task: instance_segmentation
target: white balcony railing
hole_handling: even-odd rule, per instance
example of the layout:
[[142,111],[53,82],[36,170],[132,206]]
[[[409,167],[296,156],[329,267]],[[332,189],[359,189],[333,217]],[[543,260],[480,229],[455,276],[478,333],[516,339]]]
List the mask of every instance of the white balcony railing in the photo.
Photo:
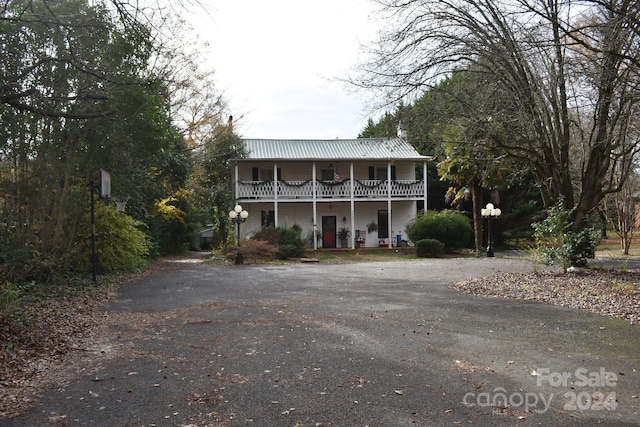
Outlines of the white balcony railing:
[[[351,180],[345,180],[340,182],[326,181],[316,181],[314,196],[314,183],[311,179],[306,181],[276,181],[238,181],[238,199],[296,199],[330,198],[335,199],[348,198],[352,196]],[[399,180],[391,181],[391,186],[387,180],[359,180],[355,179],[353,187],[353,198],[401,198],[424,197],[424,181]]]

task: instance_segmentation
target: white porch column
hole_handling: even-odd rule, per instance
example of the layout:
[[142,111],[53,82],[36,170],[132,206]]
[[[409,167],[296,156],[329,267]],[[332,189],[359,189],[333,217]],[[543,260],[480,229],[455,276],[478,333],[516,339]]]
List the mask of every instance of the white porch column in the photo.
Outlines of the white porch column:
[[350,210],[351,228],[350,243],[351,249],[355,249],[355,202],[354,193],[355,189],[354,180],[354,165],[352,160],[350,163]]
[[388,191],[387,198],[388,196],[387,204],[388,220],[387,218],[388,224],[388,248],[392,248],[392,214],[391,207],[392,209],[391,196],[392,185],[391,180],[391,160],[389,158],[387,168],[387,186]]
[[275,227],[279,227],[279,214],[278,209],[279,211],[278,200],[278,185],[277,162],[274,162],[273,176],[274,200],[274,219]]
[[424,190],[423,188],[424,194],[424,211],[426,214],[427,208],[428,189],[427,184],[427,161],[423,161],[423,180]]
[[317,200],[316,202],[317,194],[316,167],[316,162],[314,161],[312,165],[312,199],[313,221],[313,244],[314,250],[318,249],[317,241],[318,243],[317,234],[318,236],[317,215]]

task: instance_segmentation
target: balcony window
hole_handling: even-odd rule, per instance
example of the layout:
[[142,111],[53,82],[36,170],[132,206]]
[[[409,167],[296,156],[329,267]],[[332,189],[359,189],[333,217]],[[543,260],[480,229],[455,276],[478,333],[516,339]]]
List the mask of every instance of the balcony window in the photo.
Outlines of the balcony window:
[[[381,168],[377,168],[373,166],[369,166],[369,180],[378,180],[383,181],[387,180],[387,168],[385,167]],[[391,180],[394,181],[396,180],[396,166],[392,164],[391,169]]]
[[322,169],[321,172],[321,180],[324,181],[333,181],[334,177],[334,170],[332,169]]
[[[273,168],[264,168],[252,167],[252,181],[273,181]],[[281,178],[281,168],[277,169],[278,176],[278,180],[282,179]]]

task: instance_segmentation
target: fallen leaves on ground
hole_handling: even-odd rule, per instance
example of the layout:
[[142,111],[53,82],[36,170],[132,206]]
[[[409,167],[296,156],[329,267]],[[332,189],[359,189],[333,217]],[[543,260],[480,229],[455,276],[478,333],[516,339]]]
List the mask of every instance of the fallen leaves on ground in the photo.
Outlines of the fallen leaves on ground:
[[17,319],[10,323],[0,322],[0,340],[3,344],[0,348],[0,419],[17,415],[34,400],[33,395],[49,384],[36,384],[33,379],[45,372],[53,365],[60,363],[70,353],[84,350],[91,334],[104,319],[104,314],[98,310],[109,291],[95,292],[86,296],[70,298],[48,298],[22,308]]
[[[139,276],[129,276],[113,283],[97,287],[88,293],[64,298],[54,295],[25,306],[17,322],[0,322],[0,406],[0,419],[16,416],[33,404],[37,393],[52,384],[33,380],[53,366],[62,362],[70,353],[85,351],[99,327],[105,320],[102,307],[122,281],[136,279],[152,274],[180,268],[180,264],[170,259],[157,263]],[[496,297],[533,300],[586,310],[624,319],[633,323],[640,323],[640,293],[637,282],[640,277],[640,271],[608,271],[586,270],[575,273],[563,275],[556,274],[514,273],[470,280],[453,284],[454,288],[472,294]]]
[[[35,396],[43,389],[51,386],[54,380],[48,379],[46,374],[52,366],[59,365],[72,353],[84,353],[98,337],[94,336],[105,322],[104,305],[123,282],[139,279],[164,271],[180,267],[166,259],[155,263],[140,273],[99,278],[98,284],[88,284],[84,281],[59,285],[44,286],[37,296],[29,296],[13,314],[10,319],[0,317],[0,419],[13,417],[18,415],[35,402]],[[55,378],[56,383],[64,382],[64,378]]]
[[635,324],[640,322],[640,291],[638,285],[640,277],[640,270],[621,271],[584,269],[565,274],[548,272],[540,273],[511,273],[473,279],[455,283],[452,287],[465,293],[496,298],[519,299],[536,301],[593,312],[626,320]]

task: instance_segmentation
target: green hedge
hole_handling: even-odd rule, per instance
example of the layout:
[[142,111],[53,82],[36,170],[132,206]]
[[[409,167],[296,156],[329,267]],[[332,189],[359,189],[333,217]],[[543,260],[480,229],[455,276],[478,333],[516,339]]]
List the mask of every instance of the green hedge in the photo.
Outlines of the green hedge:
[[423,258],[430,257],[436,257],[443,254],[445,245],[438,240],[434,239],[425,239],[419,240],[416,244],[416,255]]
[[458,249],[468,247],[472,240],[472,227],[469,218],[460,212],[451,210],[446,210],[442,211],[429,211],[425,214],[419,216],[412,221],[407,225],[406,230],[409,239],[415,242],[426,239],[434,239],[443,243],[446,249]]

